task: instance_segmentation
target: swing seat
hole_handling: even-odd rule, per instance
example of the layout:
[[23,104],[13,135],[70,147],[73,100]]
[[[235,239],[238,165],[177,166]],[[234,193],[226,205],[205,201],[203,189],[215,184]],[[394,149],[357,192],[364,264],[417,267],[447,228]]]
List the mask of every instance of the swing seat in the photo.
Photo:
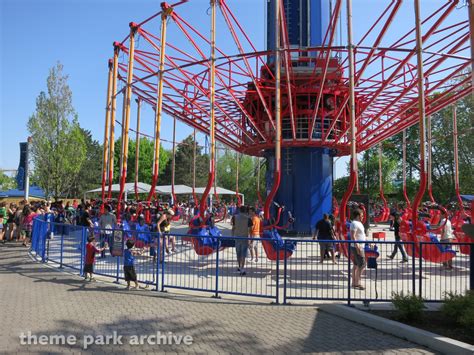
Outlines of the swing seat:
[[204,227],[206,228],[201,228],[197,236],[192,238],[193,246],[196,253],[200,256],[207,256],[213,253],[218,250],[219,246],[219,241],[216,237],[212,236],[210,232],[208,227]]
[[[462,229],[462,226],[467,223],[463,218],[459,216],[455,216],[452,221],[452,225],[454,230],[454,234],[456,238],[459,243],[471,243],[472,241],[464,232]],[[460,252],[465,255],[470,255],[470,246],[468,245],[459,245]]]
[[182,240],[187,240],[192,242],[195,252],[200,256],[206,256],[211,254],[217,251],[220,247],[221,243],[218,237],[222,236],[221,232],[215,227],[206,226],[202,228],[198,217],[195,217],[190,223],[190,228],[187,234],[198,236],[196,237],[186,237]]
[[275,228],[271,230],[265,230],[261,236],[262,244],[268,259],[272,261],[281,260],[291,257],[296,247],[296,242],[287,242],[285,243]]
[[[401,224],[400,225],[400,231],[399,233],[402,241],[405,242],[411,242],[415,241],[413,240],[411,235],[412,223],[407,220],[402,220]],[[419,250],[411,244],[406,244],[404,245],[407,255],[411,257],[419,257]],[[414,242],[418,242],[417,240]]]
[[441,263],[449,261],[455,257],[456,253],[451,247],[440,242],[435,234],[429,232],[429,224],[420,221],[417,226],[415,230],[416,236],[423,242],[429,242],[434,244],[424,244],[421,254],[424,260],[429,261],[435,263]]

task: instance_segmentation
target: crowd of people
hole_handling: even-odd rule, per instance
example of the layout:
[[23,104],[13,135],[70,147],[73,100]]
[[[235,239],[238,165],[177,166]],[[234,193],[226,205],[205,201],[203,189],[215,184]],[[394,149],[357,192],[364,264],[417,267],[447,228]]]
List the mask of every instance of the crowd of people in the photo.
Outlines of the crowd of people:
[[13,202],[7,205],[4,201],[0,203],[0,242],[5,243],[8,241],[16,240],[21,241],[23,246],[29,246],[34,218],[38,213],[44,213],[45,209],[49,209],[49,205],[41,204],[40,206],[27,204],[25,201],[21,201],[17,204]]
[[[136,274],[134,270],[134,257],[145,245],[151,256],[156,260],[157,248],[171,254],[177,251],[176,240],[170,233],[172,221],[181,219],[183,224],[188,224],[199,215],[199,206],[192,202],[178,203],[173,207],[167,202],[142,203],[133,201],[123,202],[119,209],[115,201],[104,204],[97,200],[71,202],[58,201],[53,203],[45,201],[10,203],[0,203],[0,241],[4,243],[16,240],[21,241],[25,247],[30,244],[34,217],[44,215],[49,222],[82,226],[90,229],[86,251],[84,273],[86,279],[93,280],[93,270],[96,254],[103,258],[113,242],[113,230],[123,230],[125,235],[134,237],[125,238],[124,259],[124,274],[129,286],[131,281],[136,282]],[[259,262],[259,252],[258,241],[263,232],[263,213],[254,207],[245,206],[227,205],[217,202],[206,210],[208,224],[213,225],[217,219],[231,222],[232,228],[232,236],[235,236],[235,251],[240,275],[246,275],[246,262]],[[350,239],[361,242],[351,245],[353,267],[352,272],[353,288],[364,290],[360,276],[367,265],[363,246],[367,239],[366,230],[362,222],[364,211],[358,208],[353,208],[350,224]],[[341,253],[341,246],[336,242],[335,219],[332,214],[324,214],[314,227],[312,237],[319,241],[321,264],[326,258],[336,265]],[[400,237],[400,229],[401,217],[399,213],[393,212],[390,219],[390,228],[394,231],[395,243],[392,253],[387,256],[393,260],[400,251],[403,263],[409,262]],[[441,223],[444,227],[440,238],[442,243],[450,243],[454,237],[448,214],[444,213]],[[443,266],[452,270],[452,262],[446,262]],[[122,213],[117,215],[118,208]]]

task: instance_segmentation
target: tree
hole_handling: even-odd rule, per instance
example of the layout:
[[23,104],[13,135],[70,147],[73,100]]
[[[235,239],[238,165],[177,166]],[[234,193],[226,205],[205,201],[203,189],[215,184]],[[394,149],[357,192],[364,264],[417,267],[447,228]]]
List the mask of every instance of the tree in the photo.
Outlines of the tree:
[[16,181],[14,177],[10,177],[4,173],[2,172],[0,172],[0,191],[3,191],[15,188],[16,184]]
[[[182,184],[192,186],[193,174],[193,155],[194,143],[193,136],[190,135],[180,143],[179,143],[176,149],[175,164],[175,184]],[[208,172],[209,156],[202,154],[202,148],[197,144],[196,151],[196,185],[197,187],[206,185],[208,180]],[[167,184],[171,184],[172,166],[172,152],[170,152],[170,158],[164,172],[162,181]]]
[[[245,204],[252,205],[258,201],[257,194],[257,169],[258,171],[257,160],[253,157],[244,155],[240,155],[239,160],[239,193],[243,193],[245,197]],[[237,158],[237,153],[235,152],[226,150],[224,154],[219,159],[217,163],[217,184],[220,186],[230,190],[236,190]],[[260,179],[260,192],[263,200],[265,197],[265,164],[260,162],[261,166]],[[231,199],[236,200],[235,196],[231,197]]]
[[[433,194],[437,202],[445,203],[453,197],[455,192],[454,185],[454,155],[453,132],[453,114],[451,106],[436,113],[431,117],[432,135],[432,170]],[[471,131],[474,124],[474,101],[471,94],[456,103],[457,111],[460,187],[461,193],[468,194],[474,192],[474,136]],[[409,197],[413,198],[417,191],[420,165],[419,160],[419,130],[417,125],[407,128],[407,188]],[[398,180],[402,175],[402,133],[388,139],[393,148],[386,150],[386,155],[398,160]]]
[[41,92],[36,101],[36,111],[29,119],[27,126],[32,137],[31,154],[34,165],[34,173],[40,187],[44,189],[47,196],[52,196],[56,199],[69,193],[73,181],[80,170],[86,158],[86,145],[84,136],[79,126],[76,114],[72,105],[72,93],[67,83],[68,76],[63,74],[63,67],[59,62],[55,67],[51,68],[47,80],[47,92]]
[[[151,184],[153,175],[154,143],[152,140],[144,137],[140,139],[139,154],[139,163],[138,176],[140,182]],[[127,182],[134,182],[135,180],[136,144],[134,140],[129,140],[129,151],[127,165]],[[120,175],[120,162],[122,153],[121,150],[121,137],[115,141],[114,162],[114,176],[113,183],[119,183]],[[160,185],[163,181],[163,174],[170,158],[170,153],[160,146],[159,171],[159,176],[158,180]],[[102,162],[102,157],[100,161]]]
[[75,197],[82,196],[83,193],[97,187],[101,182],[103,151],[102,147],[97,140],[93,140],[91,131],[80,128],[82,134],[84,138],[86,149],[86,157],[78,173],[76,174],[69,192],[68,197]]
[[[367,194],[372,198],[378,198],[380,189],[379,174],[379,156],[378,147],[365,151],[363,155],[363,159],[358,162],[359,178],[359,186],[361,194]],[[395,191],[397,184],[396,185],[397,167],[397,161],[383,153],[387,148],[384,145],[382,152],[382,181],[384,193],[390,193]]]
[[[432,141],[432,170],[433,194],[437,202],[445,204],[455,195],[454,182],[454,169],[453,120],[452,106],[450,106],[432,115],[431,119]],[[474,101],[471,95],[456,102],[457,114],[459,157],[460,191],[466,194],[472,193],[474,189],[474,136],[472,132],[474,124]],[[403,201],[402,184],[402,132],[383,142],[383,155],[384,187],[386,191],[395,193],[398,201]],[[419,129],[417,124],[406,129],[407,143],[407,166],[406,170],[407,182],[407,192],[409,199],[413,199],[419,188],[419,173],[420,169],[419,150]],[[372,149],[364,153],[364,158],[359,163],[359,179],[361,191],[372,185],[378,189],[378,174],[375,167],[376,155]],[[334,185],[335,197],[340,198],[347,187],[343,180],[337,179]],[[423,198],[428,201],[428,195]]]

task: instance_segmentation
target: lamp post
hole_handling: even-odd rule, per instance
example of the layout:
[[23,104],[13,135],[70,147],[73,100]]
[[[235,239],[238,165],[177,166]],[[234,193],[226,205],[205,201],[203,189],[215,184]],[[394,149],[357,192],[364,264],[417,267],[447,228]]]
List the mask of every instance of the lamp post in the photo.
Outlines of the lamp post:
[[32,141],[32,137],[28,137],[26,147],[25,169],[25,177],[24,200],[27,201],[28,201],[29,197],[29,155],[30,145]]

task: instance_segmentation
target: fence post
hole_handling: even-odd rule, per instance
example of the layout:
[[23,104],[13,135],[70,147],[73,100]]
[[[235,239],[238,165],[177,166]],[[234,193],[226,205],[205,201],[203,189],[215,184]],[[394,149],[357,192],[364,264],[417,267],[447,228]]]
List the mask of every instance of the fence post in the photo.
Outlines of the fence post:
[[165,285],[164,281],[165,277],[165,249],[166,249],[164,245],[165,241],[164,236],[161,240],[162,236],[160,233],[159,237],[163,244],[162,243],[161,258],[162,267],[161,278],[161,292],[165,292]]
[[63,257],[64,241],[64,236],[62,233],[61,237],[60,246],[60,265],[59,267],[60,269],[63,268]]
[[155,277],[156,287],[155,291],[159,291],[159,286],[160,268],[161,251],[160,244],[160,236],[158,235],[156,239],[157,246],[156,257],[156,266]]
[[83,265],[84,261],[85,251],[87,236],[87,231],[86,227],[82,227],[81,236],[81,246],[80,265],[79,275],[83,276]]
[[[415,269],[416,265],[415,252],[414,254],[415,246],[413,242],[411,242],[412,258],[412,294],[415,295],[416,293],[416,273]],[[407,250],[407,248],[404,249]]]
[[215,298],[219,298],[218,292],[219,288],[219,249],[220,241],[219,237],[217,237],[218,243],[216,254],[216,268],[215,275],[216,279],[215,286],[215,293],[213,297]]
[[[115,283],[118,284],[119,284],[120,265],[120,256],[116,256],[116,278]],[[115,227],[114,225],[112,232],[112,237],[109,241],[109,243],[112,245],[109,245],[109,252],[112,252],[113,248],[114,250],[115,236]],[[122,242],[122,254],[123,252],[123,240]],[[122,230],[122,238],[124,237],[123,232]]]
[[470,289],[471,291],[474,290],[474,238],[471,237],[470,242],[468,245],[469,247],[469,258],[470,278]]
[[41,226],[40,224],[38,229],[39,235],[39,240],[41,247],[41,254],[42,262],[45,263],[46,261],[46,233],[43,233],[45,228],[45,227],[42,220],[41,222]]
[[[276,304],[279,304],[279,278],[280,274],[279,270],[280,264],[280,248],[278,243],[276,243],[276,251],[277,255],[276,264],[276,298],[275,300]],[[284,240],[284,250],[286,250],[286,240]],[[285,255],[286,257],[286,253],[285,251]]]
[[[419,297],[422,297],[422,263],[423,259],[422,254],[423,244],[424,243],[420,242],[419,255]],[[416,248],[413,248],[413,253],[415,249]]]
[[348,259],[347,257],[348,265],[347,269],[348,275],[348,282],[347,286],[348,288],[347,303],[350,307],[351,301],[351,244],[352,242],[350,240],[348,243],[347,241]]
[[286,254],[285,252],[284,265],[284,280],[283,287],[283,304],[286,304],[287,302],[287,259]]

